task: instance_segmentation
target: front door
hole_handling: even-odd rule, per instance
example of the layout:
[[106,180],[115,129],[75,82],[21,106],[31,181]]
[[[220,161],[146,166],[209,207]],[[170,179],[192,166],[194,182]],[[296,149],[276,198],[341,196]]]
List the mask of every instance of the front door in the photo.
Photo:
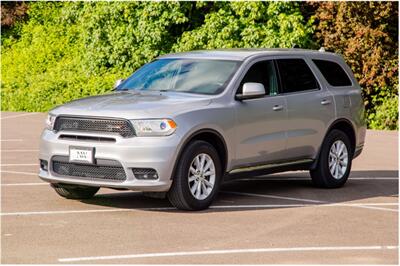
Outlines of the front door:
[[276,71],[273,60],[265,60],[254,63],[249,69],[240,84],[237,93],[240,94],[244,83],[251,82],[262,83],[266,91],[266,95],[261,98],[237,101],[235,105],[236,115],[236,159],[234,162],[234,167],[243,167],[279,161],[285,157],[287,109],[284,96],[279,95]]

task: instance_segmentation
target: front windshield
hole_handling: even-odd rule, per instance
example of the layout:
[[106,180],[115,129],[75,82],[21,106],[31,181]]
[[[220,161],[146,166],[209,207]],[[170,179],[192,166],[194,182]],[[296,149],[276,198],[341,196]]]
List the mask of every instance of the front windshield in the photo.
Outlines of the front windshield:
[[118,91],[123,90],[156,91],[172,91],[205,94],[217,94],[222,92],[233,75],[239,64],[239,61],[217,60],[187,59],[159,59],[143,66],[117,88]]

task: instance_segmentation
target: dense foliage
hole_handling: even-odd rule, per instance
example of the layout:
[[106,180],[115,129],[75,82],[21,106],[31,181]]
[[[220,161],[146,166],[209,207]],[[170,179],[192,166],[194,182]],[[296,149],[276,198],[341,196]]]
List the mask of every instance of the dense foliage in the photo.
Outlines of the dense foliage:
[[2,110],[37,111],[46,111],[54,106],[83,96],[103,93],[110,90],[115,79],[127,76],[143,64],[162,54],[198,49],[249,47],[291,47],[295,45],[305,48],[316,48],[318,44],[343,55],[355,73],[363,88],[371,127],[392,129],[397,128],[397,56],[397,2],[352,3],[257,2],[33,2],[27,4],[2,4],[1,63],[2,71],[1,82]]
[[371,127],[379,129],[397,129],[398,95],[398,2],[327,2],[318,4],[315,13],[317,24],[315,35],[319,43],[327,49],[342,54],[347,62],[351,67],[359,83],[363,88],[365,102]]

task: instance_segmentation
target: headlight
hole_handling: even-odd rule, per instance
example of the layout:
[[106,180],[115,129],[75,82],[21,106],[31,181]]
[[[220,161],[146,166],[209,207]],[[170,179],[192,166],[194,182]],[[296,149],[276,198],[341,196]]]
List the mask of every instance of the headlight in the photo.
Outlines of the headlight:
[[137,137],[138,136],[166,136],[170,135],[174,133],[177,127],[176,123],[173,120],[169,119],[151,119],[149,120],[131,120],[132,123],[136,132]]
[[53,130],[55,120],[56,116],[51,114],[48,114],[46,121],[46,128],[50,130]]

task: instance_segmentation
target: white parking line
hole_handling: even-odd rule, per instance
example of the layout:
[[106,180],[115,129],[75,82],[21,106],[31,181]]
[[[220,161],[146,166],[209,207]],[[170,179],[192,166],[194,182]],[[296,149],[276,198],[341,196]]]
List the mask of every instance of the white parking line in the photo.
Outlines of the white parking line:
[[339,203],[324,201],[308,199],[300,198],[288,197],[272,195],[259,194],[251,193],[247,193],[228,191],[220,191],[223,193],[238,195],[249,196],[254,197],[258,197],[273,198],[289,200],[295,201],[321,203],[319,204],[325,204],[323,205],[317,205],[320,206],[345,206],[352,207],[369,209],[386,211],[393,212],[400,212],[398,211],[399,210],[386,208],[369,206],[367,206],[371,204],[364,204],[356,205],[343,203]]
[[16,174],[27,175],[38,176],[38,173],[23,172],[17,171],[5,171],[1,170],[0,173],[7,173]]
[[[344,204],[340,204],[343,206],[355,207],[360,208],[370,209],[375,210],[379,210],[393,212],[399,212],[399,210],[395,209],[384,208],[380,207],[374,207],[367,205],[369,204],[361,205],[354,205]],[[336,204],[332,204],[333,206],[338,205]]]
[[305,202],[320,203],[326,203],[326,202],[318,200],[307,199],[301,198],[295,198],[291,197],[279,196],[266,194],[262,194],[246,193],[242,192],[224,191],[220,191],[223,193],[238,195],[248,196],[257,197],[263,197],[268,198],[281,199],[288,200]]
[[45,183],[44,182],[40,183],[5,183],[0,185],[3,186],[32,186],[47,185],[48,187],[49,183]]
[[38,215],[59,214],[69,214],[88,213],[109,212],[127,212],[141,210],[151,211],[154,210],[158,211],[167,210],[176,210],[176,208],[170,207],[161,207],[157,208],[149,208],[127,209],[123,209],[119,208],[113,209],[101,209],[83,210],[51,211],[47,211],[25,212],[18,212],[4,213],[0,213],[0,216],[21,216]]
[[22,139],[0,139],[1,142],[17,142],[24,141]]
[[26,113],[22,114],[14,115],[9,116],[1,117],[1,120],[3,120],[11,118],[15,118],[20,117],[33,115],[38,114],[40,113],[34,112],[30,113]]
[[26,150],[20,149],[22,150],[1,150],[0,152],[37,152],[40,150],[30,149],[24,149]]
[[29,163],[25,164],[0,164],[0,167],[7,166],[39,166],[39,163]]
[[[290,180],[303,181],[311,181],[311,178],[303,177],[286,177],[278,178],[280,177],[276,177],[272,178],[250,178],[238,179],[234,181],[286,181]],[[351,177],[347,179],[350,180],[399,180],[399,178],[397,177]]]
[[[398,203],[356,203],[342,204],[339,203],[335,204],[272,204],[245,205],[218,205],[210,206],[210,209],[258,209],[279,208],[302,207],[342,207],[358,207],[381,206],[398,206]],[[0,216],[18,216],[41,215],[66,214],[89,213],[112,212],[120,212],[143,211],[157,211],[172,210],[179,211],[173,207],[150,207],[148,208],[136,208],[126,209],[122,208],[108,209],[99,209],[77,210],[46,211],[19,212],[0,213]],[[399,210],[391,209],[384,209],[386,210],[397,211]]]
[[[386,203],[380,202],[382,203],[371,203],[365,202],[367,203],[347,203],[347,204],[345,203],[340,205],[347,206],[398,206],[399,204],[398,202]],[[333,206],[336,204],[333,204],[329,206]]]
[[269,253],[292,252],[299,252],[322,251],[343,251],[366,250],[389,250],[398,249],[398,246],[332,246],[328,247],[327,246],[323,247],[301,247],[279,248],[264,248],[242,249],[209,250],[193,251],[170,252],[156,253],[148,253],[136,254],[122,255],[100,256],[87,257],[65,258],[61,258],[57,260],[60,262],[70,262],[91,261],[104,260],[127,259],[145,258],[164,257],[192,256],[205,255],[223,255],[228,254],[251,253]]

